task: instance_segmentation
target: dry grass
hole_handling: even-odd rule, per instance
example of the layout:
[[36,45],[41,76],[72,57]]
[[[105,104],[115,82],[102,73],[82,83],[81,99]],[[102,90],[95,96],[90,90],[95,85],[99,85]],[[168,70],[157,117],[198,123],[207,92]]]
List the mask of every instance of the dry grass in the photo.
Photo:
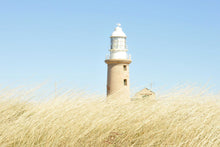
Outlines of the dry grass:
[[184,91],[167,95],[159,96],[157,100],[135,101],[130,102],[116,101],[106,101],[98,99],[79,99],[70,92],[63,94],[59,94],[56,99],[52,98],[50,100],[41,102],[35,102],[23,99],[31,98],[31,92],[22,92],[18,90],[10,91],[2,90],[0,97],[0,145],[3,146],[88,146],[175,146],[216,146],[220,146],[220,108],[219,97],[215,95],[206,95]]

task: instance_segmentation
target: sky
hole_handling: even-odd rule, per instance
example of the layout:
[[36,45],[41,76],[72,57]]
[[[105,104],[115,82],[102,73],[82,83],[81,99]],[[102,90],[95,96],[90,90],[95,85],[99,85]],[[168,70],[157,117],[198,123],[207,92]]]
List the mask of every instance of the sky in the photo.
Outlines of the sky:
[[5,1],[0,1],[0,87],[34,85],[46,82],[52,86],[56,82],[58,88],[66,87],[71,88],[83,88],[98,92],[105,93],[106,89],[107,66],[104,62],[106,54],[109,54],[110,44],[110,36],[117,24],[121,22],[123,30],[127,36],[127,43],[129,52],[132,57],[132,62],[130,65],[130,73],[131,89],[135,90],[145,87],[150,87],[151,83],[154,90],[168,89],[183,84],[201,85],[201,87],[205,85],[209,87],[216,92],[220,92],[220,0],[214,0],[135,0],[83,0],[79,1],[71,0],[18,0],[9,0]]

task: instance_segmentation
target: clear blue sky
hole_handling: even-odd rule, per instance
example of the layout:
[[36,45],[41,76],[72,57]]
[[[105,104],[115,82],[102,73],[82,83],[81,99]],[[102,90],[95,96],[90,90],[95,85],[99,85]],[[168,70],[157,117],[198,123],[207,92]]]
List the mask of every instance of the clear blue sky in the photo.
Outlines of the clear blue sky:
[[121,23],[124,31],[128,37],[127,41],[129,52],[131,53],[133,61],[130,67],[131,84],[132,88],[148,86],[152,82],[155,89],[166,88],[170,88],[181,83],[193,83],[203,85],[207,83],[216,91],[220,91],[220,0],[214,0],[121,0],[83,0],[79,1],[69,0],[18,0],[0,1],[0,87],[15,85],[25,85],[45,82],[46,80],[52,83],[56,81],[60,87],[65,86],[73,87],[88,88],[105,93],[107,70],[104,60],[110,46],[110,40],[109,38],[117,23]]

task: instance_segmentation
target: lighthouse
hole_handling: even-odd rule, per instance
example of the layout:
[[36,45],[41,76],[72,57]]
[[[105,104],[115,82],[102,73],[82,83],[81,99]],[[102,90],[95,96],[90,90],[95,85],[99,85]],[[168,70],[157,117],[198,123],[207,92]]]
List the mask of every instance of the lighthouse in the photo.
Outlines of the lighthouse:
[[131,56],[127,54],[128,50],[126,44],[126,40],[127,36],[126,35],[123,31],[121,27],[121,24],[117,24],[117,26],[113,32],[110,38],[111,40],[110,53],[111,54],[106,56],[106,58],[105,62],[108,66],[107,70],[107,98],[112,99],[120,99],[124,98],[128,100],[130,99],[130,89],[129,70],[129,65],[132,61],[131,60]]

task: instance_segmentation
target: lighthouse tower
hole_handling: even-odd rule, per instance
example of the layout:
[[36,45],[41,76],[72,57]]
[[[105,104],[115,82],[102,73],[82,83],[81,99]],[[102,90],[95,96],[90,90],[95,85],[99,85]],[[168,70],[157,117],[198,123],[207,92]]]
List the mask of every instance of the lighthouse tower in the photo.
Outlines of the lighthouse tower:
[[126,39],[127,37],[123,31],[121,27],[121,24],[117,24],[117,26],[111,36],[111,42],[110,55],[106,56],[106,58],[105,62],[108,66],[107,79],[107,98],[111,98],[115,99],[120,98],[130,99],[130,93],[129,68],[129,64],[131,63],[131,59],[130,54],[129,56],[127,52],[128,50],[126,44]]

